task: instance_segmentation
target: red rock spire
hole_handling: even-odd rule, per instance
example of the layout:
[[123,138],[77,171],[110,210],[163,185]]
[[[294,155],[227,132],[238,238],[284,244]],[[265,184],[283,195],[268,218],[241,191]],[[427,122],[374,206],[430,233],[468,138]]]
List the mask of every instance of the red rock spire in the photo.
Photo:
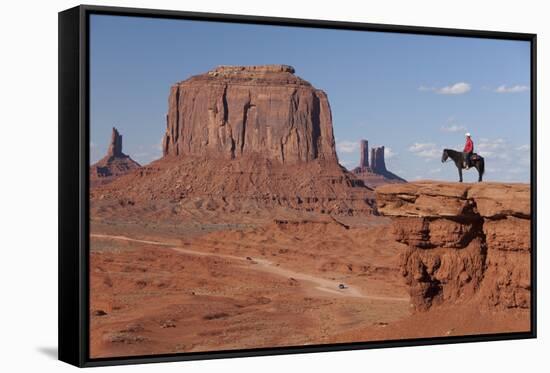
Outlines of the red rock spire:
[[111,139],[108,150],[108,156],[115,157],[119,157],[123,156],[122,149],[122,135],[119,134],[118,130],[114,127],[113,126],[112,132]]
[[375,147],[371,148],[371,155],[370,166],[374,173],[382,173],[386,171],[386,167],[385,163],[384,154],[385,149],[383,145],[379,147]]
[[368,141],[367,140],[361,140],[360,145],[360,157],[361,155],[359,167],[365,169],[369,167],[368,143]]

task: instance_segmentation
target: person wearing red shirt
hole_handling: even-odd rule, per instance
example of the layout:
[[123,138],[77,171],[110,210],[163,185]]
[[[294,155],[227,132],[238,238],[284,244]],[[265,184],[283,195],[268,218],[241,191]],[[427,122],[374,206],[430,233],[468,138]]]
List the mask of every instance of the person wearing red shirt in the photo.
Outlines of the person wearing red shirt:
[[471,166],[471,156],[474,150],[474,144],[471,138],[471,134],[469,132],[465,134],[466,138],[466,142],[463,151],[464,152],[465,166],[468,170]]

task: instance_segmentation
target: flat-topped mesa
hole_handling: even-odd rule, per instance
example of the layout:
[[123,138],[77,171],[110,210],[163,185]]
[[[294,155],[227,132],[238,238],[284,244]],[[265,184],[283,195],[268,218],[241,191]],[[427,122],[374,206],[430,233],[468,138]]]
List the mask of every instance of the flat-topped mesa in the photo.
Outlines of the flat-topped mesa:
[[337,163],[330,105],[326,94],[294,74],[294,68],[287,65],[261,65],[257,66],[220,66],[204,74],[194,76],[171,87],[166,132],[162,144],[164,156],[209,155],[234,159],[250,155],[255,155],[285,163],[308,162],[319,159]]
[[481,183],[473,184],[435,182],[419,182],[417,183],[385,185],[376,189],[378,212],[393,218],[393,233],[396,240],[408,246],[402,256],[402,273],[410,287],[410,293],[414,306],[421,311],[435,304],[450,304],[461,301],[475,299],[485,306],[499,308],[530,308],[530,265],[531,235],[530,186],[526,184]]

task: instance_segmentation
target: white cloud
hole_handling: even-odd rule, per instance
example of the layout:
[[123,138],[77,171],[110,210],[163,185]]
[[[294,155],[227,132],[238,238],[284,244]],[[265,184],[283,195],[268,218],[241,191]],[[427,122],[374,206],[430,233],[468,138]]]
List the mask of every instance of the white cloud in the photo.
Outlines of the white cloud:
[[509,148],[507,141],[501,138],[492,140],[486,139],[481,139],[479,143],[474,146],[477,153],[484,157],[492,158],[507,159],[509,158],[508,150]]
[[344,161],[340,160],[339,163],[343,166],[349,169],[353,164],[353,162],[351,161]]
[[518,151],[530,151],[530,146],[529,144],[525,144],[520,146],[519,146],[515,149]]
[[164,136],[163,136],[158,143],[154,144],[153,147],[155,149],[160,151],[161,153],[163,150],[163,144]]
[[525,172],[525,170],[524,168],[514,167],[516,168],[511,168],[507,170],[508,173],[513,174],[519,174]]
[[507,162],[511,167],[511,165],[515,166],[520,165],[528,167],[531,163],[529,156],[530,146],[529,144],[525,144],[518,146],[513,146],[506,140],[502,138],[492,139],[481,138],[479,143],[474,146],[477,153],[489,159]]
[[459,82],[448,86],[440,87],[441,88],[430,86],[426,86],[422,85],[418,87],[418,90],[422,92],[435,92],[439,94],[452,95],[457,95],[466,93],[471,90],[471,84],[464,82]]
[[358,150],[360,144],[356,141],[351,141],[343,140],[341,141],[337,141],[336,148],[337,146],[337,150],[343,153],[352,153]]
[[515,93],[524,92],[529,90],[529,87],[525,85],[516,85],[512,86],[502,85],[500,86],[494,90],[494,92],[499,93]]
[[436,145],[433,143],[415,143],[409,147],[409,150],[413,152],[417,152],[434,147]]
[[439,173],[443,170],[442,169],[441,167],[437,168],[436,168],[429,171],[430,174],[434,174]]
[[455,132],[466,131],[467,129],[465,126],[454,124],[445,126],[440,127],[442,131],[447,132]]
[[391,147],[385,147],[384,149],[384,153],[385,159],[389,159],[394,157],[399,153],[394,152]]
[[529,166],[530,168],[531,162],[531,161],[529,157],[527,156],[528,157],[523,157],[519,158],[518,164],[525,166]]
[[439,148],[433,143],[415,143],[409,147],[408,150],[418,156],[429,159],[433,159],[441,157],[441,152]]
[[463,94],[469,92],[471,89],[471,85],[467,83],[463,82],[459,82],[452,85],[440,88],[436,92],[440,94],[444,94],[455,95]]

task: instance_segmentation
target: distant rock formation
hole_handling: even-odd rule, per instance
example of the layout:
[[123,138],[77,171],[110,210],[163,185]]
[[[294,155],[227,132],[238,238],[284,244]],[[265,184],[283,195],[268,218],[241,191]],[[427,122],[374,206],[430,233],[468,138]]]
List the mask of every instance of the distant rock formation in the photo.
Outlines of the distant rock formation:
[[360,143],[360,165],[351,171],[369,187],[376,188],[377,186],[389,183],[404,183],[406,180],[387,170],[385,163],[385,147],[383,146],[370,148],[370,163],[369,160],[368,141],[363,139]]
[[409,246],[402,256],[402,273],[410,287],[410,293],[414,306],[421,311],[434,305],[449,304],[473,299],[488,307],[497,308],[529,308],[531,291],[530,284],[531,224],[530,201],[530,186],[526,184],[481,183],[477,184],[421,182],[380,186],[376,191],[379,213],[393,218],[393,233],[396,240]]
[[317,159],[337,161],[330,106],[326,94],[321,90],[315,88],[308,82],[294,75],[294,68],[286,65],[263,65],[259,66],[220,66],[204,74],[194,76],[171,87],[166,131],[162,144],[164,156],[206,155],[219,156],[231,159],[253,154],[285,163],[306,162]]
[[342,215],[369,215],[373,213],[375,203],[373,191],[338,163],[335,147],[330,106],[326,94],[295,75],[292,67],[285,65],[265,65],[261,66],[221,66],[204,74],[194,76],[171,87],[166,130],[162,144],[163,157],[134,173],[129,174],[102,188],[98,188],[91,196],[94,206],[109,207],[115,213],[125,214],[131,207],[150,212],[154,220],[163,214],[169,219],[176,219],[192,210],[202,210],[212,214],[244,214],[248,216],[269,214],[273,211],[312,212]]
[[383,146],[379,147],[375,147],[371,148],[371,161],[370,166],[373,172],[379,174],[383,174],[388,172],[386,168],[384,156],[385,152],[385,148],[386,147]]
[[108,183],[115,178],[125,174],[133,170],[142,167],[129,156],[122,152],[122,135],[120,135],[117,129],[113,127],[107,155],[91,166],[90,167],[90,180],[91,186]]
[[359,168],[363,170],[364,170],[368,169],[369,165],[368,150],[368,141],[366,140],[361,140],[360,143],[360,161]]
[[113,127],[110,144],[109,144],[107,156],[110,157],[117,158],[124,157],[124,154],[122,152],[122,135],[120,135],[117,129]]

